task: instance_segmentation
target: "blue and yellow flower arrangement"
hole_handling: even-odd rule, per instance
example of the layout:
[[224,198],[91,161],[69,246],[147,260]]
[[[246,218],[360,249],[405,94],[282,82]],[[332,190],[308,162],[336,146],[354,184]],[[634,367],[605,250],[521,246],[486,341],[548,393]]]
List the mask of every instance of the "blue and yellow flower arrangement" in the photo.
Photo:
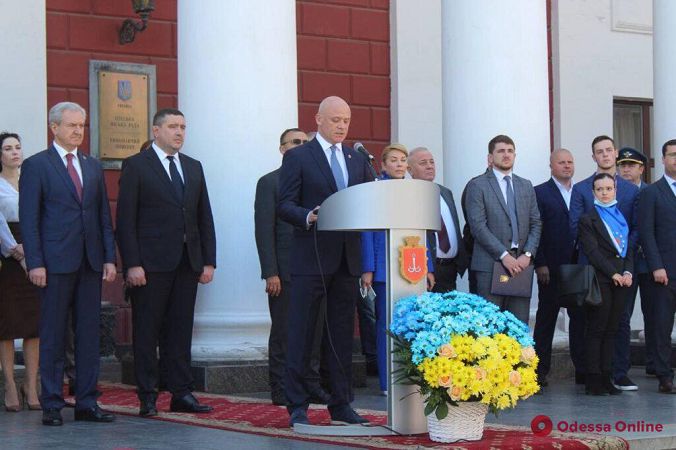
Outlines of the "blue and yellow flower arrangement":
[[488,405],[489,409],[496,414],[500,410],[515,406],[518,400],[528,398],[539,390],[536,374],[538,359],[533,347],[534,343],[527,325],[519,320],[510,312],[500,311],[497,306],[476,295],[455,291],[444,294],[430,293],[404,298],[396,302],[389,332],[395,342],[393,351],[398,368],[395,372],[394,382],[417,385],[425,400],[425,416],[434,412],[439,421],[447,416],[449,404],[455,406],[461,401],[477,401]]

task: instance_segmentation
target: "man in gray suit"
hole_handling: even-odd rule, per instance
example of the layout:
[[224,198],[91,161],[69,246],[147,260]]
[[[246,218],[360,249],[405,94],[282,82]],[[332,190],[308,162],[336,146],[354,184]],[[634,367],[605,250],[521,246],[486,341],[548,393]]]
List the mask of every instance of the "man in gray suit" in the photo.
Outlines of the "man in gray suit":
[[[467,268],[467,256],[459,223],[457,211],[452,192],[444,186],[437,184],[440,189],[440,209],[442,221],[442,228],[439,232],[428,231],[428,246],[434,256],[435,279],[434,292],[443,293],[456,290],[456,280],[458,275],[462,276]],[[431,152],[426,147],[419,147],[412,150],[409,154],[408,161],[409,165],[408,169],[412,178],[434,182],[436,174],[434,158]]]
[[514,142],[509,136],[499,135],[490,140],[488,147],[488,159],[493,169],[470,181],[467,187],[467,215],[474,242],[471,269],[476,272],[478,294],[497,305],[503,310],[509,311],[522,321],[528,323],[530,297],[515,297],[492,295],[491,288],[493,266],[496,261],[501,261],[505,268],[514,276],[531,265],[539,243],[542,227],[534,189],[530,181],[513,174],[513,167],[516,155]]
[[[268,295],[269,308],[271,319],[271,327],[268,346],[269,366],[269,379],[272,403],[276,405],[286,405],[283,383],[286,357],[290,275],[288,268],[289,250],[293,236],[293,226],[279,218],[276,213],[278,194],[278,184],[280,169],[279,168],[260,178],[257,184],[255,200],[255,235],[261,270],[261,276],[266,282],[265,290]],[[310,390],[313,402],[326,403],[329,397],[319,385],[319,356],[323,326],[323,314],[315,330],[316,337],[308,379],[313,385]],[[279,150],[281,154],[308,141],[307,135],[299,128],[292,128],[284,131],[280,137],[280,145]]]

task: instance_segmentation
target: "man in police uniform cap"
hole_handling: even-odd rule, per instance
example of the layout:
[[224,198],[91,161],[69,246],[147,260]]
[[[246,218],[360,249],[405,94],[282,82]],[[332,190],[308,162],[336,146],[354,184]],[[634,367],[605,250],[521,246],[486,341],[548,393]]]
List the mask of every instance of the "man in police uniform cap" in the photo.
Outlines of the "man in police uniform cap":
[[[644,318],[645,352],[645,365],[647,374],[655,375],[654,360],[655,344],[653,326],[652,311],[649,291],[650,287],[650,275],[643,252],[640,247],[636,253],[635,266],[638,278],[638,283],[633,283],[631,288],[632,292],[629,296],[619,324],[615,342],[615,349],[613,359],[613,373],[614,383],[617,388],[623,390],[634,390],[638,389],[637,385],[628,378],[627,374],[631,365],[630,354],[630,322],[634,308],[636,295],[639,288],[641,293],[641,308]],[[620,176],[642,190],[649,185],[641,180],[647,163],[647,157],[640,151],[630,147],[620,148],[617,163]]]
[[620,174],[622,178],[633,183],[640,189],[648,185],[642,181],[642,176],[645,170],[645,166],[647,163],[647,158],[641,151],[628,147],[624,147],[619,152],[619,156],[617,162]]

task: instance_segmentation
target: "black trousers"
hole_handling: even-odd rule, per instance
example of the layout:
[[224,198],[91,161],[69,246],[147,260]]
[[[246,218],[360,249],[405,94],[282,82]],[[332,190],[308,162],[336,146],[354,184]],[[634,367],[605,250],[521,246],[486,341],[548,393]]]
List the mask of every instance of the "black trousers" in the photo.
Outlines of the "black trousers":
[[667,286],[652,281],[651,291],[653,294],[653,309],[655,345],[655,368],[657,377],[661,380],[672,380],[675,375],[671,366],[671,358],[672,350],[671,335],[674,324],[674,316],[676,313],[676,281],[670,278]]
[[96,405],[100,353],[99,348],[100,314],[102,275],[101,271],[93,271],[84,257],[80,270],[72,273],[62,274],[48,273],[48,282],[46,287],[41,289],[40,348],[41,405],[45,409],[61,409],[65,404],[63,397],[63,387],[65,344],[71,311],[74,330],[74,346],[76,385],[76,409],[88,409]]
[[587,364],[587,373],[594,374],[606,373],[610,374],[616,334],[621,316],[624,310],[626,299],[630,292],[629,288],[616,286],[611,282],[599,280],[602,302],[600,306],[586,306],[586,332],[585,336]]
[[[166,369],[168,390],[176,397],[182,397],[190,392],[193,381],[191,370],[191,347],[195,300],[200,273],[193,271],[188,259],[187,251],[184,249],[183,255],[178,267],[172,272],[146,272],[146,286],[131,288],[134,367],[139,399],[145,400],[156,396],[158,373],[157,347],[159,343],[164,366]],[[160,340],[160,333],[164,324],[166,331]]]
[[[337,272],[324,275],[327,293],[326,300],[325,331],[326,335],[323,341],[322,356],[327,365],[331,398],[328,409],[349,404],[353,400],[352,383],[352,338],[354,330],[354,318],[355,304],[358,293],[358,279],[349,273],[344,259]],[[325,292],[320,275],[308,276],[292,275],[291,298],[289,309],[288,334],[288,349],[286,366],[285,389],[289,411],[301,407],[306,409],[309,402],[310,392],[305,375],[311,354],[315,326],[317,322]]]
[[454,258],[452,259],[444,259],[446,260],[437,259],[435,266],[435,285],[432,292],[439,293],[444,293],[456,290],[457,270],[457,266]]
[[[271,321],[270,333],[268,343],[269,384],[272,392],[284,392],[284,381],[287,349],[288,331],[288,315],[291,283],[281,279],[281,293],[276,297],[268,296],[268,302]],[[311,356],[306,376],[311,393],[320,387],[320,359],[324,326],[324,311],[326,307],[325,301],[320,310],[315,328]]]
[[[551,366],[552,343],[560,308],[562,307],[559,301],[558,288],[558,275],[555,268],[550,268],[550,282],[546,286],[538,282],[538,306],[534,331],[535,349],[539,359],[537,373],[541,376],[545,376],[549,373]],[[584,332],[585,323],[584,308],[576,305],[567,305],[566,308],[569,319],[569,353],[577,374],[582,374],[586,372]]]

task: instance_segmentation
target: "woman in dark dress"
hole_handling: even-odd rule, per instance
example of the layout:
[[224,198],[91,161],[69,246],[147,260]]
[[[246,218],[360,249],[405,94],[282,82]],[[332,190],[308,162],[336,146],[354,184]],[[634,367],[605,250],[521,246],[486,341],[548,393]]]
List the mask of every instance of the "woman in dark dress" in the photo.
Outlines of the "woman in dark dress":
[[[37,391],[37,377],[39,353],[38,325],[39,321],[40,303],[39,291],[26,277],[23,249],[18,220],[18,183],[21,164],[23,160],[20,139],[17,134],[2,132],[0,138],[0,213],[6,219],[11,234],[2,243],[2,267],[0,271],[0,360],[2,364],[5,386],[4,408],[12,413],[22,410],[22,399],[27,401],[29,409],[40,409]],[[23,384],[18,392],[14,378],[14,339],[23,339],[23,351],[26,370]]]
[[633,249],[630,243],[629,224],[617,206],[615,178],[607,173],[599,173],[593,178],[594,207],[590,212],[580,218],[578,238],[583,251],[594,268],[600,285],[602,301],[599,306],[586,305],[586,330],[585,334],[587,363],[586,393],[590,395],[615,395],[623,392],[612,385],[611,368],[615,336],[623,309],[629,295],[633,279]]

